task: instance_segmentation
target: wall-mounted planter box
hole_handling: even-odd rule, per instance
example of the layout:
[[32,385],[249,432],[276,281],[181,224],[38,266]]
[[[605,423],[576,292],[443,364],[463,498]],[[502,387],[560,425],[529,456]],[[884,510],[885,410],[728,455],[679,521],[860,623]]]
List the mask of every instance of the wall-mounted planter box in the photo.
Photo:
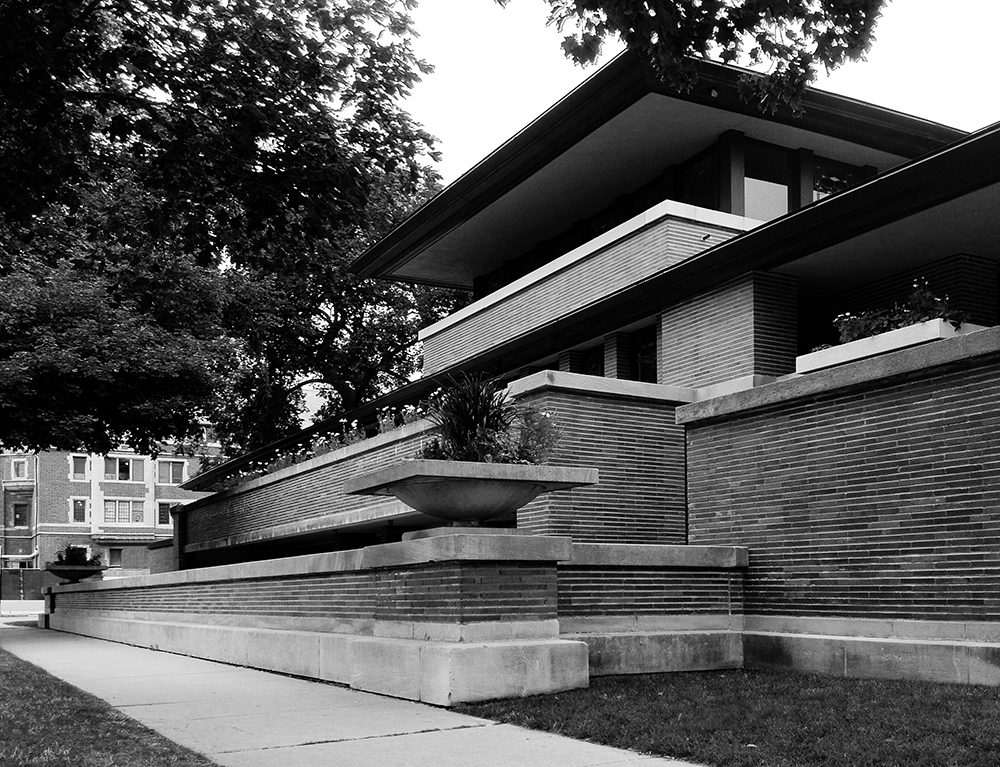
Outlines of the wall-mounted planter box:
[[349,494],[392,495],[413,508],[428,515],[457,524],[474,524],[515,511],[543,492],[598,483],[598,471],[594,469],[540,465],[500,464],[417,459],[404,462],[345,482],[344,491]]
[[796,373],[805,373],[893,351],[899,349],[941,339],[962,335],[985,329],[985,326],[963,323],[957,330],[950,322],[940,319],[935,319],[873,336],[796,357]]

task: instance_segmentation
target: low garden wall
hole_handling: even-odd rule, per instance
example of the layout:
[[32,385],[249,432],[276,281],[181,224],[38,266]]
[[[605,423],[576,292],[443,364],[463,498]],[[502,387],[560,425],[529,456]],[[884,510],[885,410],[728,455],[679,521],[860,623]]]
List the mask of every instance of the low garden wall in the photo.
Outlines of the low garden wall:
[[864,676],[902,676],[943,681],[1000,683],[1000,327],[775,382],[749,391],[678,408],[678,420],[687,427],[689,536],[693,544],[745,546],[752,552],[744,590],[746,663]]
[[[579,542],[684,543],[686,537],[684,499],[684,431],[674,423],[674,405],[691,399],[690,391],[661,386],[543,370],[514,383],[509,390],[518,402],[551,413],[562,436],[547,463],[600,469],[599,485],[544,494],[517,513],[517,527],[544,535],[569,535]],[[296,546],[331,549],[357,547],[359,534],[381,541],[397,540],[402,531],[438,524],[390,497],[345,495],[344,481],[416,456],[433,435],[431,422],[422,420],[245,482],[177,509],[175,554],[178,567],[198,567],[287,555]]]
[[[732,549],[572,544],[569,539],[508,532],[455,533],[444,527],[424,537],[344,551],[197,569],[51,588],[42,622],[50,628],[238,664],[344,683],[356,688],[442,705],[467,701],[543,693],[586,686],[590,673],[625,673],[739,666],[739,582],[746,554]],[[658,601],[652,596],[665,591],[670,595]],[[707,605],[695,597],[711,594]]]

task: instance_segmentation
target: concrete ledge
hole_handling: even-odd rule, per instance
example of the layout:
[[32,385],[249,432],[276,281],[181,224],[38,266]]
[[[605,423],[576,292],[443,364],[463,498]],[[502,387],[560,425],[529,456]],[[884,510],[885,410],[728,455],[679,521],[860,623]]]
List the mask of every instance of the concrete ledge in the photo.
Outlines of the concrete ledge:
[[1000,644],[990,643],[937,641],[895,638],[882,639],[824,635],[786,634],[770,634],[746,632],[744,636],[745,667],[777,669],[845,677],[895,679],[964,684],[1000,685]]
[[568,538],[544,536],[521,536],[499,533],[494,535],[486,534],[461,534],[437,536],[369,547],[365,548],[362,563],[362,568],[375,568],[443,561],[548,561],[553,562],[569,558],[571,551],[571,542]]
[[697,613],[693,614],[662,614],[644,615],[640,614],[560,617],[558,621],[561,635],[568,635],[598,633],[637,633],[648,632],[661,633],[703,631],[742,631],[744,627],[743,616],[739,614],[717,613]]
[[559,371],[546,370],[535,373],[510,383],[507,390],[510,396],[517,398],[526,396],[547,390],[557,390],[570,391],[586,395],[631,399],[640,399],[672,404],[690,403],[696,400],[695,390],[689,388],[611,378]]
[[383,637],[366,637],[323,633],[134,620],[87,615],[82,611],[58,611],[46,617],[53,629],[185,655],[311,678],[350,684],[352,688],[444,706],[481,700],[556,692],[588,686],[587,645],[582,642],[555,638],[476,642],[441,642]]
[[837,394],[844,390],[905,377],[909,378],[938,368],[959,365],[975,358],[1000,358],[1000,326],[852,362],[802,375],[793,375],[753,389],[679,407],[676,411],[677,424],[691,424],[729,417],[803,398],[813,398]]
[[727,568],[744,568],[748,566],[748,551],[747,547],[637,544],[572,543],[572,559],[562,564],[576,565],[661,567],[722,569]]
[[826,617],[766,616],[749,615],[744,619],[747,632],[831,635],[871,639],[894,638],[967,642],[1000,643],[1000,622],[970,621],[944,621],[897,619],[874,619]]
[[693,631],[689,632],[647,632],[580,634],[564,634],[564,638],[585,641],[589,651],[589,672],[593,676],[730,669],[743,667],[743,636],[737,631]]

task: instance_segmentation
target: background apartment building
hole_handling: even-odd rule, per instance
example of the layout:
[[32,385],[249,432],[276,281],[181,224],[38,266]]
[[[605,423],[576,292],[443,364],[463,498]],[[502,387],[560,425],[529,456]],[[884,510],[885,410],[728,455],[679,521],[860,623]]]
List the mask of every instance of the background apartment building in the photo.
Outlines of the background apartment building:
[[[149,573],[152,543],[173,538],[173,523],[169,507],[201,497],[204,493],[182,490],[178,486],[199,472],[202,456],[181,454],[172,445],[156,458],[138,455],[128,450],[115,451],[106,456],[72,452],[48,451],[36,454],[0,453],[3,499],[0,551],[3,569],[42,569],[67,545],[81,546],[100,556],[108,568],[103,577],[110,578]],[[210,445],[203,453],[218,453],[217,449]]]

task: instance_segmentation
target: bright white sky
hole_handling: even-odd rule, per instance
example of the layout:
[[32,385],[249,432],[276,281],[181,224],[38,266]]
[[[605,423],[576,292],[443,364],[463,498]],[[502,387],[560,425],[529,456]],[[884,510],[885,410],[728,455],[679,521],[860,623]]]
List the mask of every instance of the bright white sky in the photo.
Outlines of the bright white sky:
[[[413,116],[438,138],[443,158],[439,170],[448,184],[530,122],[596,70],[583,70],[565,59],[559,46],[563,35],[545,24],[547,4],[542,0],[513,0],[503,9],[493,0],[420,0],[413,17],[420,37],[416,42],[417,54],[435,66],[436,71],[419,84],[406,105]],[[866,62],[850,64],[818,83],[817,87],[970,131],[1000,120],[1000,85],[997,81],[996,45],[1000,21],[1000,3],[994,0],[896,0],[888,5],[876,30],[876,42]]]

